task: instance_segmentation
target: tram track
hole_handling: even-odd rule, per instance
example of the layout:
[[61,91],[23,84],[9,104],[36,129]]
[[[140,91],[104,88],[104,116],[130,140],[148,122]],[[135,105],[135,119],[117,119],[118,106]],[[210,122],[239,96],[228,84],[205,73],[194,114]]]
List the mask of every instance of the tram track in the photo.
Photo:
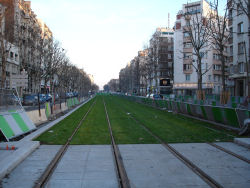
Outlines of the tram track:
[[131,187],[129,181],[125,168],[123,162],[121,155],[121,154],[117,145],[114,138],[111,125],[108,114],[105,102],[103,98],[104,109],[105,107],[106,118],[108,123],[109,129],[111,140],[112,149],[114,158],[116,165],[117,174],[119,182],[121,188],[129,188]]
[[[96,103],[96,99],[91,105],[88,110],[84,115],[77,126],[74,130],[70,137],[68,138],[66,143],[61,147],[52,160],[38,180],[34,184],[33,188],[38,188],[45,187],[49,181],[51,177],[58,165],[60,161],[63,157],[67,150],[73,138],[85,120],[91,110]],[[111,145],[113,157],[117,176],[117,180],[120,188],[130,188],[130,184],[122,159],[118,146],[116,145],[112,130],[112,129],[107,110],[105,101],[103,99],[103,103],[105,111],[106,119],[108,124],[109,132],[111,140]]]
[[39,188],[44,187],[49,180],[55,169],[62,158],[67,150],[69,145],[72,140],[74,136],[77,132],[86,118],[89,113],[95,104],[96,103],[96,99],[91,105],[88,110],[84,115],[77,126],[74,130],[72,134],[68,139],[66,143],[62,146],[56,154],[55,156],[45,170],[38,180],[36,181],[34,186],[32,187],[35,188]]
[[[129,116],[140,126],[148,133],[153,137],[165,148],[170,152],[177,158],[182,162],[196,174],[203,180],[211,187],[216,188],[223,188],[223,186],[217,182],[217,181],[207,174],[200,168],[183,155],[167,143],[164,141],[150,130],[142,123],[137,119],[130,113],[129,112]],[[125,110],[120,107],[120,108],[123,112],[127,114]]]
[[231,151],[220,146],[215,143],[206,143],[209,144],[211,146],[212,146],[222,151],[235,157],[249,164],[250,164],[250,160],[246,158]]
[[[250,164],[250,160],[243,156],[236,154],[236,153],[229,150],[223,147],[218,145],[215,143],[207,142],[204,140],[205,143],[218,149],[239,159],[249,164]],[[225,133],[221,131],[214,128],[208,127],[204,125],[202,125],[206,128],[213,131],[218,133],[222,133],[230,137],[235,138],[235,135],[229,134],[230,133]],[[145,106],[151,107],[162,111],[166,111],[160,108],[148,105]],[[181,114],[180,115],[184,117],[189,117],[189,118],[191,117]],[[185,120],[183,119],[185,118],[180,117],[176,117],[179,119]]]

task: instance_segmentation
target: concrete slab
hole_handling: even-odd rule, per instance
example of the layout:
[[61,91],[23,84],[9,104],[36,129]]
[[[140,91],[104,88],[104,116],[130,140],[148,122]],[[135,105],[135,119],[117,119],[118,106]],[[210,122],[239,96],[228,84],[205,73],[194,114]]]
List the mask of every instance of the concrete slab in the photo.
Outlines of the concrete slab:
[[234,138],[234,142],[237,144],[241,145],[248,148],[249,150],[250,148],[250,138]]
[[[20,163],[36,149],[41,144],[37,141],[28,141],[20,143],[21,142],[14,142],[16,143],[15,145],[17,148],[17,150],[13,150],[15,151],[5,156],[0,162],[0,179],[2,179],[5,175],[9,173]],[[0,151],[1,154],[3,152],[1,151]],[[10,142],[9,144],[11,145]]]
[[250,187],[250,165],[247,163],[235,157],[205,143],[190,143],[186,144],[171,144],[174,148],[186,157],[210,176],[223,186],[226,187]]
[[165,148],[161,145],[157,144],[137,144],[133,145],[119,145],[120,152],[121,152],[127,174],[130,181],[132,187],[141,187],[145,188],[160,187],[195,187],[209,187],[201,178],[194,173],[186,166]]
[[215,143],[215,144],[220,146],[228,150],[237,154],[246,158],[250,160],[250,149],[247,148],[236,144],[231,142],[217,142],[219,143]]
[[113,188],[111,187],[117,188],[118,185],[113,157],[111,151],[111,146],[107,145],[100,146],[92,145],[83,145],[79,146],[71,145],[68,149],[61,161],[60,161],[51,178],[46,186],[47,187],[91,187]]
[[2,181],[2,187],[5,188],[10,188],[17,187],[26,188],[33,187],[34,183],[41,175],[54,156],[61,146],[48,146],[42,145],[37,149],[21,163],[10,173],[8,177],[4,178]]

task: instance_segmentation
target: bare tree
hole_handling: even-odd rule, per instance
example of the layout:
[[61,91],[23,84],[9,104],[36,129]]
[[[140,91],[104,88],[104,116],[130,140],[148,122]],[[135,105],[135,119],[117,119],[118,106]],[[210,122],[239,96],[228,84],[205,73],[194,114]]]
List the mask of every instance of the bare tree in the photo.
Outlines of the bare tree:
[[214,50],[218,53],[221,64],[221,69],[222,75],[221,73],[222,81],[221,104],[226,104],[229,98],[229,94],[226,90],[226,81],[227,75],[226,77],[227,70],[226,72],[227,64],[227,60],[228,54],[226,53],[227,43],[228,45],[228,40],[230,36],[229,31],[227,25],[228,25],[228,21],[227,17],[228,13],[228,8],[226,8],[224,12],[224,16],[220,16],[219,13],[219,2],[218,0],[214,0],[214,2],[210,4],[213,8],[210,14],[209,20],[209,24],[211,40],[212,45]]
[[210,30],[208,24],[207,16],[203,15],[203,10],[189,11],[189,8],[187,8],[187,12],[184,14],[187,24],[184,28],[184,35],[188,36],[192,45],[193,49],[193,56],[197,57],[196,58],[196,62],[192,61],[192,65],[196,71],[197,73],[198,83],[197,98],[201,100],[203,100],[205,97],[202,86],[203,76],[207,73],[209,69],[204,69],[202,68],[202,64],[203,52],[208,49],[210,40],[211,39],[210,34]]

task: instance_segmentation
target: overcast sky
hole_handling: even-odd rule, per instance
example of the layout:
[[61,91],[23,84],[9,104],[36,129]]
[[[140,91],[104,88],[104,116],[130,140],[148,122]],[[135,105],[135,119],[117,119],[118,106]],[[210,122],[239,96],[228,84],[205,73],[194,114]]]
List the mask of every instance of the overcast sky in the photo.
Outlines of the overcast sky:
[[[167,27],[168,23],[168,13],[170,13],[170,27],[174,26],[176,14],[182,7],[182,4],[187,2],[187,0],[99,0],[31,0],[31,6],[38,18],[41,18],[49,27],[52,30],[54,37],[62,43],[62,47],[67,50],[67,54],[72,63],[85,70],[88,74],[92,74],[96,83],[101,87],[113,78],[118,78],[120,69],[126,66],[126,64],[136,56],[138,51],[142,49],[145,43],[147,44],[151,36],[157,27]],[[221,6],[226,4],[226,0],[220,0]]]

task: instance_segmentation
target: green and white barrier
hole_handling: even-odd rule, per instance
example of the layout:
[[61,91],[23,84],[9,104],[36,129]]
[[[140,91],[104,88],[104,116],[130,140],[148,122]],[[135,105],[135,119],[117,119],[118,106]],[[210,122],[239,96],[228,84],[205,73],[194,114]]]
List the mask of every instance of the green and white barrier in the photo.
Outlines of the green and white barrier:
[[79,101],[77,97],[73,97],[75,98],[71,98],[67,99],[67,107],[70,108],[73,106],[80,104],[79,103]]
[[51,116],[51,111],[50,102],[45,102],[45,112],[47,119]]
[[149,98],[142,97],[124,96],[122,96],[130,100],[152,106],[160,108],[163,108],[170,111],[174,111],[179,113],[186,114],[192,116],[201,118],[207,120],[223,124],[239,130],[243,127],[244,121],[245,119],[250,118],[250,113],[247,109],[243,109],[224,107],[212,105],[203,105],[203,103],[197,104],[195,104],[170,100],[153,100]]
[[14,111],[4,112],[0,113],[0,129],[3,134],[8,141],[9,141],[9,139],[13,138],[26,133],[37,128],[35,126],[34,124],[29,118],[24,110],[17,110],[19,111]]

